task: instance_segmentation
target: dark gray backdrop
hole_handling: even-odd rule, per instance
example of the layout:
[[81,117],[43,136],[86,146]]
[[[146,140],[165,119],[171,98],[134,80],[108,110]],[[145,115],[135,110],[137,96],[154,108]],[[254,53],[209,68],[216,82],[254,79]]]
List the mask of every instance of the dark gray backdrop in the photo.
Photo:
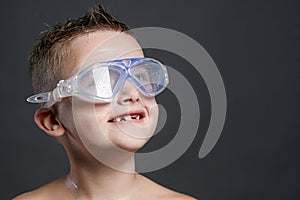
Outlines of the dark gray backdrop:
[[[200,128],[197,137],[186,153],[173,164],[161,170],[145,174],[159,183],[176,190],[203,199],[215,200],[224,199],[267,199],[278,200],[286,199],[295,200],[300,198],[299,150],[298,145],[300,137],[299,130],[299,58],[298,54],[299,40],[299,1],[287,0],[263,1],[259,0],[243,1],[238,0],[176,1],[167,0],[137,1],[100,1],[113,14],[133,28],[147,26],[155,26],[169,28],[185,33],[199,42],[210,54],[219,68],[225,84],[228,100],[228,110],[226,122],[221,138],[211,153],[203,159],[198,159],[197,154],[209,122],[210,110],[210,102],[205,84],[200,76],[192,76],[193,72],[190,66],[181,71],[191,82],[199,97],[201,112]],[[62,175],[68,170],[67,159],[62,149],[55,141],[44,134],[36,127],[32,119],[36,106],[27,104],[24,99],[32,93],[28,72],[27,56],[32,44],[42,30],[46,29],[45,23],[52,25],[65,19],[79,16],[98,1],[53,0],[49,1],[5,1],[1,6],[1,114],[0,154],[1,158],[0,173],[0,199],[9,199],[18,194],[33,189]],[[142,151],[145,151],[161,147],[172,138],[172,132],[176,132],[176,127],[170,125],[178,121],[178,105],[174,96],[167,91],[157,100],[168,105],[171,98],[173,108],[169,106],[168,111],[173,112],[164,134],[153,139]],[[175,67],[178,63],[187,65],[185,61],[167,52],[149,50],[148,53],[166,61],[173,62]]]

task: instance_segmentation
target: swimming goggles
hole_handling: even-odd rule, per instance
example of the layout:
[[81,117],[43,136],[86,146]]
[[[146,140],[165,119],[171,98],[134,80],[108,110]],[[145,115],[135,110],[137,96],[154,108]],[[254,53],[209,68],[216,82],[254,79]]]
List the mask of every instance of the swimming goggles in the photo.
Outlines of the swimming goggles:
[[84,68],[66,80],[61,80],[53,91],[38,94],[28,97],[27,101],[31,103],[44,103],[43,107],[50,107],[63,98],[73,96],[80,96],[87,100],[94,102],[111,102],[114,98],[118,96],[124,85],[127,79],[131,79],[140,91],[147,96],[153,97],[163,91],[166,87],[169,81],[166,67],[158,61],[150,58],[131,58],[129,59],[123,59],[96,63],[88,67]]

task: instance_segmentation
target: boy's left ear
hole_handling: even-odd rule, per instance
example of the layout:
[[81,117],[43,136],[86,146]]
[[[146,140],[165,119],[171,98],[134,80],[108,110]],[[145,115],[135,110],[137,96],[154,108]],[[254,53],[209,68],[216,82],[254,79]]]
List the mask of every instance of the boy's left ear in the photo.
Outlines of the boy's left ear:
[[65,129],[64,127],[55,115],[52,108],[40,108],[35,112],[34,119],[35,123],[37,124],[40,129],[41,129],[49,135],[53,137],[57,137],[61,136],[65,133]]

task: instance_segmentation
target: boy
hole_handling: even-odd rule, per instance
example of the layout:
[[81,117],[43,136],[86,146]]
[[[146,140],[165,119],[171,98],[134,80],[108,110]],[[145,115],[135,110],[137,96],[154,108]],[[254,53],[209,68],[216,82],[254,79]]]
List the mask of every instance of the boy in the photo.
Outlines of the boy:
[[147,178],[134,172],[134,153],[146,143],[154,132],[158,117],[158,108],[154,96],[163,91],[169,82],[165,67],[154,59],[144,58],[143,51],[129,31],[128,27],[113,17],[100,6],[82,17],[69,21],[62,25],[58,25],[43,34],[42,38],[34,48],[30,56],[30,71],[34,89],[37,94],[28,98],[29,102],[42,104],[41,108],[36,111],[34,118],[37,125],[45,132],[56,139],[66,150],[70,163],[70,172],[65,176],[35,190],[16,197],[15,200],[36,199],[42,200],[65,199],[195,199],[186,195],[172,191],[155,183]]

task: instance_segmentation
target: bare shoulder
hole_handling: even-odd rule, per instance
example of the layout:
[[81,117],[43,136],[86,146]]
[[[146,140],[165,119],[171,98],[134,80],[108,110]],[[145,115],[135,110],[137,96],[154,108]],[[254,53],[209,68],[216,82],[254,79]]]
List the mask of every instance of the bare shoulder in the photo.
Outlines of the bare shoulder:
[[176,194],[171,194],[171,195],[165,198],[165,199],[180,200],[195,200],[197,199],[193,197],[188,195],[172,191]]
[[36,191],[38,190],[34,190],[34,191],[27,192],[20,195],[12,199],[13,200],[33,200],[40,199],[42,200],[46,198],[41,198],[39,192]]
[[[56,196],[60,194],[63,195],[60,189],[59,190],[62,180],[63,182],[63,178],[59,178],[59,179],[53,181],[32,191],[27,192],[17,196],[11,200],[46,200],[55,199]],[[57,192],[52,192],[52,191],[56,191]]]
[[[145,190],[144,188],[146,188],[146,191],[144,191],[143,195],[151,197],[150,199],[161,199],[180,200],[193,200],[197,199],[193,197],[182,193],[177,192],[165,187],[158,184],[144,176],[140,175],[140,177],[143,183],[141,185],[145,186],[143,188],[142,190]],[[148,195],[144,195],[146,194],[148,194]]]

